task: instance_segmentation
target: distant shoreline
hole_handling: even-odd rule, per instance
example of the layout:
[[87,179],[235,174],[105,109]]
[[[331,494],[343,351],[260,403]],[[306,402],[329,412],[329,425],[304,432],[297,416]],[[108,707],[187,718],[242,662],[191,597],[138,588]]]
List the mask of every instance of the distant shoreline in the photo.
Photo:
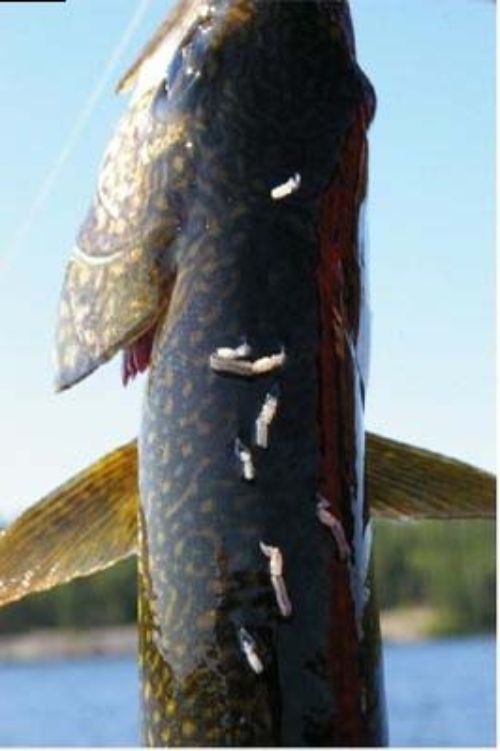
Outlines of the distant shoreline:
[[[44,659],[55,659],[74,658],[99,655],[112,656],[133,655],[137,650],[137,628],[133,625],[127,625],[83,630],[48,628],[18,634],[8,634],[0,635],[0,662],[21,661],[27,662]],[[435,636],[436,613],[431,608],[402,608],[381,613],[381,625],[382,635],[385,641],[407,642],[416,641]]]
[[19,634],[8,634],[0,635],[0,661],[6,662],[13,661],[31,661],[43,659],[73,658],[99,655],[114,656],[121,656],[133,654],[137,651],[137,629],[133,624],[124,626],[108,627],[81,630],[52,628],[40,629]]

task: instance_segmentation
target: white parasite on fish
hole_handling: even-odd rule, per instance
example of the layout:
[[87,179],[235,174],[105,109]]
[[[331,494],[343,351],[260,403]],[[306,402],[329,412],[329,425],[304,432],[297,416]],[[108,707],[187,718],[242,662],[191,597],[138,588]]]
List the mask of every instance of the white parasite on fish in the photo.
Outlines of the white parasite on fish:
[[253,360],[247,359],[249,352],[243,355],[238,354],[242,349],[244,345],[234,350],[227,348],[220,348],[210,355],[209,361],[211,369],[217,372],[232,374],[247,377],[262,375],[280,368],[284,365],[286,358],[284,348],[280,352]]
[[218,348],[215,353],[215,357],[226,360],[235,360],[248,357],[251,353],[251,348],[246,341],[235,348],[225,347]]
[[301,176],[298,172],[293,175],[287,181],[281,184],[274,187],[271,191],[271,198],[276,201],[287,197],[298,190],[300,186],[301,182]]
[[254,639],[245,628],[241,626],[238,633],[240,644],[249,665],[256,674],[261,674],[264,670],[264,666],[257,650],[257,645]]
[[316,514],[319,521],[324,525],[329,528],[335,540],[341,561],[347,560],[351,554],[351,550],[342,524],[332,512],[330,508],[330,502],[318,493],[318,502],[316,508]]
[[275,394],[269,393],[266,396],[264,403],[256,420],[255,427],[255,439],[256,445],[262,448],[268,448],[269,442],[269,428],[276,415],[278,404],[278,398]]
[[247,481],[253,481],[255,478],[255,469],[251,452],[249,448],[238,438],[237,438],[234,445],[235,453],[241,464],[243,477]]
[[283,556],[280,548],[266,544],[260,540],[259,545],[262,553],[269,559],[269,572],[277,603],[280,612],[283,617],[290,617],[292,613],[292,605],[287,590],[283,574]]

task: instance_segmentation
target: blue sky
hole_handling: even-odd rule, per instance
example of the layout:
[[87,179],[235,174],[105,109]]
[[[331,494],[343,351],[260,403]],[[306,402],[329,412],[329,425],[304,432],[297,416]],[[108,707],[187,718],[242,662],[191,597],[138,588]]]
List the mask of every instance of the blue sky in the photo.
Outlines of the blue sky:
[[[494,10],[490,3],[473,0],[351,0],[360,61],[376,86],[379,102],[377,118],[371,132],[371,168],[369,220],[373,328],[371,377],[366,418],[367,428],[493,469],[494,461]],[[102,82],[102,73],[139,4],[138,0],[69,0],[65,3],[0,3],[0,94],[3,106],[0,145],[0,270],[2,471],[0,475],[0,518],[9,518],[101,454],[137,434],[144,378],[123,390],[116,360],[73,390],[57,396],[52,393],[51,351],[57,303],[65,262],[94,187],[98,162],[126,100],[114,96],[113,83],[165,13],[168,3],[152,0],[109,80]],[[37,212],[33,204],[100,78],[104,92]]]

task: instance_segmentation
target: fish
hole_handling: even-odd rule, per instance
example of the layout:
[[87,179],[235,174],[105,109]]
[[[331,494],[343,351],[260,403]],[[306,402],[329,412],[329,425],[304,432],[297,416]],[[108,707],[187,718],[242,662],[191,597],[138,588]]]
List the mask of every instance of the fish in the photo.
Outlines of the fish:
[[181,0],[119,83],[119,91],[132,90],[131,101],[102,159],[95,197],[76,239],[63,282],[56,337],[56,389],[69,389],[121,351],[123,384],[148,370],[139,440],[114,450],[28,510],[0,536],[0,605],[96,571],[132,554],[138,556],[142,739],[148,746],[384,746],[388,739],[378,607],[373,572],[372,511],[394,517],[490,516],[494,513],[493,478],[474,467],[364,431],[363,412],[368,376],[370,322],[362,225],[368,182],[368,130],[375,113],[375,91],[358,64],[348,3],[343,0]]

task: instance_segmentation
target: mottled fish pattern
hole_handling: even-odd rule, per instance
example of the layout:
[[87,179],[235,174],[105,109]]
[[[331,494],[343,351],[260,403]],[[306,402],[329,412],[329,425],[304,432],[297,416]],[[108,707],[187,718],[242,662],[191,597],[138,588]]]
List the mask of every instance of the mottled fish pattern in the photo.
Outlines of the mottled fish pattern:
[[377,612],[371,583],[369,513],[364,501],[362,416],[365,381],[366,328],[363,248],[358,239],[358,224],[366,186],[366,132],[374,107],[373,89],[356,63],[347,5],[343,1],[223,0],[205,7],[183,38],[159,85],[134,98],[103,160],[96,197],[78,237],[64,283],[57,340],[57,387],[67,388],[149,330],[155,330],[139,446],[140,519],[140,648],[143,685],[143,736],[148,745],[381,745],[386,739]]

